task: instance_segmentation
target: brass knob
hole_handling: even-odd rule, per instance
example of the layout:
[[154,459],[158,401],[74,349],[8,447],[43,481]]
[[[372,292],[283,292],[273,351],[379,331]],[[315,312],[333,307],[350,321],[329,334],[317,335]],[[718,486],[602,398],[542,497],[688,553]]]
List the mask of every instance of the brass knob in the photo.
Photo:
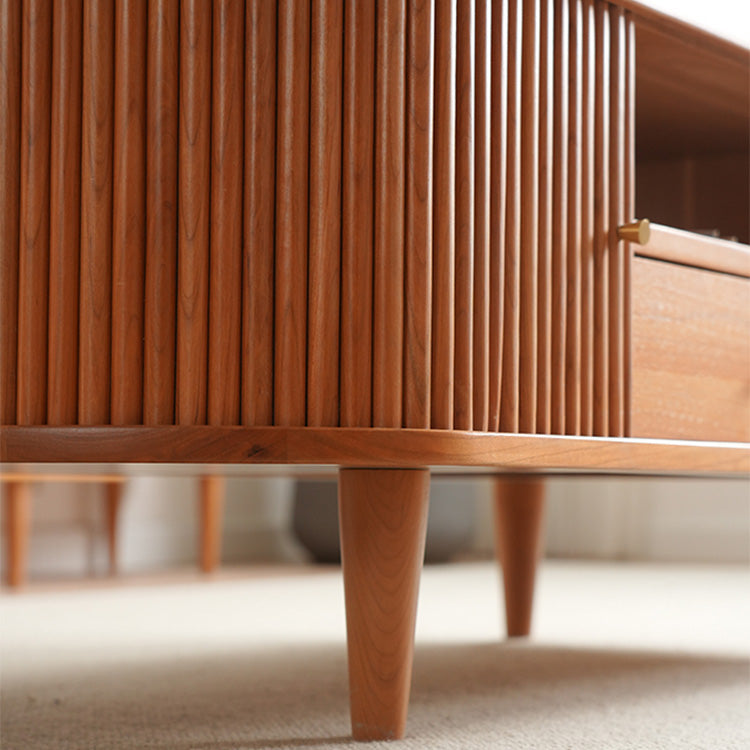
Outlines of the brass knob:
[[635,243],[640,245],[644,245],[648,243],[650,236],[650,223],[648,219],[641,219],[622,225],[617,228],[617,232],[619,239]]

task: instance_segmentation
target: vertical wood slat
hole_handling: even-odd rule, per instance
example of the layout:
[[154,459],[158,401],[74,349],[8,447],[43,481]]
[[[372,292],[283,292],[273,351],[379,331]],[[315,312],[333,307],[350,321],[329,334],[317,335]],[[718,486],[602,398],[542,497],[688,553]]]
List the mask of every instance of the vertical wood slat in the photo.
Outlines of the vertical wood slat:
[[116,424],[137,424],[142,422],[143,371],[145,197],[146,55],[147,20],[146,5],[138,0],[121,0],[115,4],[114,142],[113,227],[112,252],[112,332],[111,423]]
[[555,6],[554,33],[554,53],[555,59],[554,82],[554,129],[552,276],[552,343],[551,366],[552,373],[551,394],[551,431],[555,434],[564,434],[566,412],[565,401],[566,389],[565,382],[566,326],[567,227],[568,216],[567,197],[568,173],[568,118],[569,12],[568,0],[560,0]]
[[453,429],[455,305],[455,165],[456,0],[436,0],[435,35],[435,99],[434,182],[433,202],[438,208],[433,214],[433,291],[432,314],[431,410],[431,427],[435,429]]
[[274,422],[278,425],[304,425],[306,413],[306,337],[308,238],[308,168],[309,52],[310,42],[309,3],[281,0],[278,7],[277,136],[275,311],[274,370]]
[[456,172],[455,193],[456,207],[455,230],[455,315],[454,404],[453,429],[471,430],[473,419],[473,380],[472,363],[473,318],[474,232],[474,192],[475,82],[475,0],[458,0],[457,9],[456,90]]
[[220,0],[214,3],[213,35],[210,256],[209,289],[208,382],[207,420],[209,424],[238,424],[240,417],[240,385],[242,286],[242,231],[244,56],[244,3],[239,0]]
[[174,421],[175,369],[177,205],[178,81],[179,56],[178,35],[178,3],[174,0],[153,0],[148,8],[147,91],[147,213],[144,336],[144,382],[143,419],[145,424],[170,424]]
[[609,14],[608,5],[596,2],[595,9],[596,39],[595,52],[595,112],[594,135],[595,162],[594,229],[594,377],[593,391],[594,435],[607,436],[609,421],[609,328],[608,324],[609,284],[608,240],[609,212],[607,182],[609,175],[609,77],[608,72],[610,55]]
[[44,424],[46,419],[49,239],[50,154],[50,120],[52,5],[48,0],[27,0],[23,8],[21,104],[21,153],[18,288],[17,420],[19,424]]
[[583,48],[582,95],[583,99],[581,141],[582,145],[581,182],[581,435],[592,435],[594,414],[593,404],[594,338],[594,169],[595,59],[595,25],[593,0],[583,0]]
[[54,4],[53,19],[52,110],[50,155],[50,240],[47,423],[52,424],[75,424],[77,420],[78,372],[78,310],[79,288],[81,123],[82,27],[82,0],[68,0]]
[[609,292],[610,311],[609,326],[609,435],[618,437],[624,434],[624,323],[625,301],[624,286],[625,264],[625,246],[617,237],[617,227],[624,223],[625,183],[625,85],[626,47],[624,10],[613,7],[610,12],[611,33],[610,96],[609,222],[608,243],[610,259]]
[[507,113],[506,202],[504,272],[503,350],[502,359],[502,384],[500,426],[501,432],[517,432],[519,425],[519,380],[520,320],[521,202],[518,188],[521,183],[522,77],[522,0],[509,0],[508,17]]
[[566,403],[565,434],[580,435],[581,329],[581,178],[582,156],[581,124],[582,72],[582,0],[570,0],[569,42],[568,127],[567,242],[566,305],[566,343],[565,398]]
[[519,379],[518,428],[522,433],[534,433],[536,429],[537,387],[538,281],[539,159],[540,13],[539,0],[527,0],[523,3],[521,75],[521,229],[520,262]]
[[22,7],[18,0],[0,0],[0,68],[4,72],[0,79],[0,191],[4,197],[0,204],[0,424],[12,424],[16,423],[17,356],[19,227],[20,167]]
[[340,278],[341,140],[343,9],[340,3],[328,3],[323,0],[313,0],[311,26],[310,171],[310,190],[307,359],[307,424],[313,426],[336,426],[339,421],[339,325]]
[[473,410],[472,421],[474,430],[485,431],[489,430],[490,372],[490,193],[491,107],[491,37],[492,9],[490,3],[481,1],[476,6],[476,38],[474,189],[474,292],[472,362],[473,370]]
[[493,432],[500,430],[500,421],[503,380],[504,280],[506,233],[507,143],[508,43],[508,0],[494,0],[492,5],[491,56],[491,106],[490,121],[491,125],[490,158],[490,290],[489,323],[490,351],[489,374],[490,384],[488,429]]
[[434,115],[434,0],[409,0],[407,8],[406,113],[406,165],[405,188],[406,213],[405,236],[404,385],[404,426],[412,428],[430,428],[430,384],[432,285],[433,166],[432,160]]
[[[625,154],[624,177],[625,182],[624,221],[629,222],[635,218],[635,58],[636,54],[635,35],[635,26],[631,13],[626,13],[625,20],[626,25],[625,102]],[[624,251],[624,309],[623,313],[624,327],[624,412],[623,435],[628,438],[631,434],[632,374],[631,301],[632,297],[631,274],[633,255],[632,246],[625,242]]]
[[551,392],[552,320],[552,253],[553,207],[552,203],[553,169],[554,76],[554,0],[542,0],[540,18],[540,86],[539,109],[539,222],[538,297],[537,388],[536,433],[547,434],[551,432]]
[[400,427],[402,422],[403,306],[404,178],[404,106],[406,17],[404,0],[382,0],[377,15],[375,162],[375,210],[373,328],[373,427]]
[[179,424],[205,424],[207,420],[208,304],[211,137],[211,70],[212,20],[211,5],[200,0],[183,0],[180,9],[179,136],[178,213],[178,264],[176,338],[176,375],[175,421]]
[[110,417],[111,272],[113,141],[114,11],[110,1],[84,3],[83,40],[81,215],[79,342],[79,380],[78,417],[81,424],[107,424]]
[[244,243],[243,258],[242,394],[241,401],[242,423],[248,425],[273,425],[274,240],[276,117],[276,4],[260,0],[249,0],[246,7],[245,124]]
[[375,67],[375,11],[373,3],[361,3],[349,0],[345,6],[344,95],[344,117],[342,179],[343,184],[342,207],[342,309],[348,312],[342,316],[341,339],[341,426],[371,426],[372,369],[371,365],[372,317],[374,140],[374,104],[373,99]]

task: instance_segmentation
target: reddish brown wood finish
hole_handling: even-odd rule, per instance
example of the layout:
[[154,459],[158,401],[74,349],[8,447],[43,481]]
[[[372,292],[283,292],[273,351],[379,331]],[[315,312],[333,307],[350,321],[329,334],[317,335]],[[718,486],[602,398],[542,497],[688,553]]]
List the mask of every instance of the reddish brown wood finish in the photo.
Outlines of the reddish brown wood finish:
[[[628,222],[635,218],[635,137],[635,98],[636,86],[635,75],[636,53],[636,31],[634,22],[631,14],[626,13],[625,19],[626,27],[625,95],[624,136],[625,141],[624,186],[624,221]],[[631,435],[632,406],[632,276],[633,248],[626,242],[623,249],[624,255],[624,360],[623,364],[624,392],[624,411],[623,434],[627,437]]]
[[307,424],[318,426],[336,426],[339,420],[339,324],[341,229],[340,223],[341,189],[342,71],[343,9],[341,4],[315,0],[312,5],[311,30],[310,169],[309,264],[307,354]]
[[552,296],[551,409],[551,433],[565,434],[565,397],[566,331],[565,316],[567,308],[566,295],[568,216],[568,102],[567,89],[569,81],[569,9],[568,0],[562,0],[555,4],[554,21],[554,46],[555,50],[553,144],[555,156],[553,166]]
[[179,51],[178,39],[179,25],[178,4],[176,0],[155,0],[149,3],[148,19],[147,110],[147,207],[144,348],[144,382],[143,419],[145,424],[170,424],[174,423],[175,375],[177,211],[178,91]]
[[221,555],[222,528],[225,491],[225,477],[214,475],[207,475],[200,479],[200,560],[201,570],[205,573],[212,573],[217,569],[220,563]]
[[567,223],[566,306],[565,314],[566,324],[565,399],[566,404],[565,433],[575,435],[580,434],[581,407],[580,402],[581,368],[581,176],[582,140],[581,136],[582,58],[583,45],[582,24],[582,0],[571,0],[569,8],[570,16],[569,70],[568,87],[568,146]]
[[180,58],[178,228],[178,263],[176,341],[176,376],[175,421],[179,424],[205,424],[207,419],[208,381],[208,299],[211,143],[211,69],[212,15],[210,5],[200,0],[183,0],[180,9]]
[[493,135],[490,146],[490,274],[492,281],[490,285],[490,321],[489,325],[490,345],[490,359],[489,372],[490,384],[488,430],[497,432],[500,428],[503,375],[504,289],[504,284],[498,284],[494,280],[504,278],[506,239],[507,149],[507,132],[508,4],[507,0],[495,0],[492,5],[491,58],[491,131]]
[[345,8],[344,57],[344,116],[342,177],[343,181],[342,212],[342,270],[341,307],[348,312],[341,318],[341,394],[340,421],[342,426],[370,426],[372,414],[372,288],[373,266],[374,107],[375,55],[375,4],[348,0]]
[[520,278],[521,248],[521,201],[518,187],[521,183],[522,80],[522,37],[523,15],[522,0],[508,0],[507,127],[505,247],[504,258],[502,385],[499,429],[504,432],[516,432],[519,428],[519,394],[520,304],[521,282]]
[[473,371],[472,367],[474,246],[475,94],[475,5],[473,0],[458,0],[457,9],[456,91],[456,150],[455,287],[455,327],[454,402],[453,425],[455,429],[472,430],[473,414]]
[[539,210],[539,151],[540,13],[539,0],[532,0],[523,4],[521,76],[522,95],[521,100],[521,186],[522,203],[521,208],[519,358],[519,402],[518,431],[528,434],[536,431],[537,394],[538,296]]
[[53,13],[52,89],[50,163],[51,183],[50,187],[49,296],[47,418],[48,424],[75,424],[77,420],[78,362],[78,313],[79,289],[81,129],[82,41],[82,0],[68,0],[55,4]]
[[455,321],[455,134],[456,32],[456,0],[436,0],[435,31],[435,98],[434,185],[433,202],[438,209],[433,212],[433,264],[431,398],[431,427],[439,429],[451,429],[453,425],[454,407]]
[[18,351],[18,283],[21,114],[21,66],[22,8],[18,0],[0,0],[0,68],[4,72],[0,79],[0,192],[3,196],[0,206],[0,364],[0,424],[11,424],[16,422],[17,355]]
[[274,423],[281,425],[303,425],[306,417],[306,370],[308,239],[308,181],[310,9],[308,4],[285,0],[280,0],[278,8],[277,134],[276,245],[275,278]]
[[110,575],[116,575],[118,570],[118,526],[122,501],[123,487],[123,482],[119,480],[104,484],[105,496],[105,514],[106,530],[108,545],[108,553],[109,571]]
[[434,15],[434,0],[409,0],[407,8],[406,153],[405,198],[405,226],[404,377],[404,427],[427,428],[430,424],[430,386],[432,287],[433,185],[434,73],[433,23]]
[[352,732],[356,740],[399,739],[404,733],[410,688],[418,587],[423,558],[429,494],[429,471],[422,469],[408,470],[342,469],[339,476],[339,517],[347,618],[348,652]]
[[402,423],[404,284],[404,139],[406,10],[404,0],[381,0],[377,14],[376,86],[375,93],[375,228],[374,241],[372,425],[382,427],[399,427]]
[[22,44],[20,218],[18,277],[18,321],[17,420],[19,424],[42,424],[46,422],[48,320],[49,227],[50,168],[49,156],[50,122],[52,7],[48,0],[30,0],[24,4]]
[[528,636],[531,628],[536,568],[543,549],[542,540],[545,491],[544,482],[539,479],[496,479],[495,487],[496,552],[502,568],[505,591],[505,605],[508,637]]
[[18,587],[25,582],[27,575],[27,562],[28,546],[31,512],[31,483],[23,481],[18,482],[7,482],[3,484],[5,517],[4,522],[4,540],[6,552],[6,581],[9,586]]
[[265,425],[273,423],[274,240],[276,123],[276,5],[262,0],[249,0],[246,6],[245,21],[245,137],[244,214],[245,228],[243,249],[242,380],[241,417],[243,425]]
[[244,83],[244,8],[241,0],[217,0],[213,7],[213,23],[211,191],[208,363],[208,391],[207,420],[209,424],[238,424],[240,415],[240,374],[242,307],[242,219]]
[[146,67],[147,7],[139,0],[123,0],[116,5],[115,32],[114,162],[112,268],[112,337],[111,420],[113,424],[137,424],[142,422],[143,396],[144,276],[144,259],[146,200]]

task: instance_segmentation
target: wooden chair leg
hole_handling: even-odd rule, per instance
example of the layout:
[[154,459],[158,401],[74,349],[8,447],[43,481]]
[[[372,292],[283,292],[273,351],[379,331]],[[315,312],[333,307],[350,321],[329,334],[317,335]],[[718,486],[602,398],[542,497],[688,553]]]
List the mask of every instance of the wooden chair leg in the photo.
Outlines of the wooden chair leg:
[[118,528],[119,514],[122,496],[123,483],[119,481],[115,482],[110,482],[105,485],[106,497],[106,526],[108,545],[109,572],[112,577],[117,574],[118,546]]
[[14,587],[20,586],[26,581],[31,509],[31,483],[22,481],[5,482],[5,541],[7,553],[6,564],[6,581],[9,586]]
[[346,609],[351,718],[353,735],[356,740],[400,739],[404,733],[410,691],[418,589],[424,551],[429,493],[429,471],[424,469],[341,469],[339,476],[339,516]]
[[225,489],[225,481],[223,477],[217,476],[203,476],[200,481],[200,559],[202,572],[209,573],[214,572],[220,563],[222,524]]
[[544,480],[524,478],[502,478],[495,481],[495,504],[496,552],[502,568],[505,592],[507,632],[509,637],[530,635],[536,568],[542,549],[542,534],[544,510]]

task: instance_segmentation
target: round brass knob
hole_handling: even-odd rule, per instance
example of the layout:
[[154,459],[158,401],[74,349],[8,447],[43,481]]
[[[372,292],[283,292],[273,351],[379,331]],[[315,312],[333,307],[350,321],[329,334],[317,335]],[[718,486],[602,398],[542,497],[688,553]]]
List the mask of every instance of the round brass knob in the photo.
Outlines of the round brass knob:
[[648,219],[641,219],[622,225],[617,228],[617,232],[619,239],[635,243],[640,245],[644,245],[648,243],[650,236],[650,223]]

